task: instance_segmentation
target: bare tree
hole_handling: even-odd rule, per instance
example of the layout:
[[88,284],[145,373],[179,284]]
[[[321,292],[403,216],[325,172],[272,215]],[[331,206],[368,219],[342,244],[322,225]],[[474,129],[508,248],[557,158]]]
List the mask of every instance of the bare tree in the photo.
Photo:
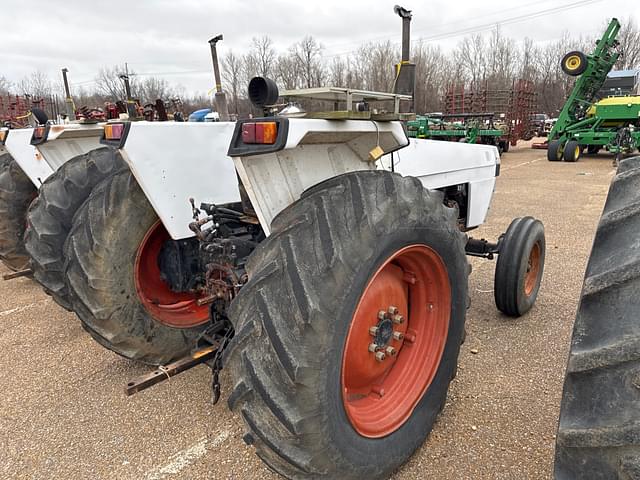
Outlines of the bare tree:
[[25,77],[17,83],[17,90],[22,94],[27,94],[37,98],[42,98],[52,94],[52,82],[46,74],[40,71],[35,71],[30,75]]
[[640,67],[640,32],[636,23],[633,19],[630,18],[623,22],[622,21],[622,26],[617,38],[622,54],[615,66],[620,69],[631,69]]
[[[111,101],[123,100],[127,98],[123,80],[119,76],[125,73],[125,65],[115,65],[111,67],[104,67],[99,70],[98,74],[95,78],[96,86],[98,92],[106,97]],[[138,82],[134,72],[129,72],[129,79],[132,95],[135,99],[139,94],[138,89]]]
[[321,54],[323,47],[311,36],[307,36],[295,45],[292,51],[296,62],[300,71],[305,87],[310,88],[320,85],[324,76],[324,67],[321,61]]
[[138,94],[143,103],[152,103],[159,99],[166,99],[174,95],[168,82],[164,79],[153,77],[146,77],[142,80],[137,82],[138,84]]
[[4,95],[8,94],[11,90],[13,86],[12,82],[11,82],[4,76],[0,76],[0,95]]
[[241,58],[236,55],[231,49],[223,59],[222,64],[222,71],[223,79],[231,94],[231,98],[232,104],[231,109],[237,114],[239,113],[238,106],[238,99],[240,93],[243,69],[243,64]]

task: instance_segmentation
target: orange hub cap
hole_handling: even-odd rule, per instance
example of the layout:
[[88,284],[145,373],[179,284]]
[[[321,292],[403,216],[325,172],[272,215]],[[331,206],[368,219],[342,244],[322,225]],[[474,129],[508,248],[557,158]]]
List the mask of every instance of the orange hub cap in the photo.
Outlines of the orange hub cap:
[[531,295],[537,283],[540,267],[540,256],[541,252],[539,243],[536,242],[531,250],[530,255],[528,261],[527,269],[524,282],[524,288],[526,297]]
[[137,252],[134,265],[134,277],[137,294],[145,309],[159,322],[172,327],[187,328],[205,323],[209,319],[208,305],[198,306],[196,302],[197,296],[191,293],[177,293],[172,291],[162,278],[158,262],[159,255],[164,242],[171,238],[159,219],[149,230],[140,245]]
[[451,307],[451,291],[446,267],[440,256],[432,249],[424,245],[410,245],[399,250],[386,260],[370,279],[356,307],[347,337],[342,361],[341,378],[343,405],[353,427],[361,436],[377,438],[391,434],[406,422],[431,383],[438,369],[447,339]]

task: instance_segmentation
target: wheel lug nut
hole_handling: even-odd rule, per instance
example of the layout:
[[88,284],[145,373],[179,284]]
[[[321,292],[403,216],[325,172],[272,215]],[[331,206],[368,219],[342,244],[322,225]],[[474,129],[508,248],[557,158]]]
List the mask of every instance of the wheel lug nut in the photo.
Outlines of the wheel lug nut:
[[394,306],[389,306],[388,311],[389,314],[392,315],[396,315],[398,312],[398,308]]
[[398,331],[394,331],[393,334],[394,341],[395,340],[400,341],[404,339],[404,335],[403,333]]
[[390,346],[389,345],[386,349],[386,354],[390,356],[395,356],[397,352],[396,353],[396,349]]
[[378,319],[380,320],[384,320],[386,318],[387,314],[385,311],[381,310],[378,313]]
[[375,353],[375,357],[377,361],[381,362],[385,360],[386,356],[386,354],[382,351],[378,351]]
[[378,348],[377,344],[373,343],[370,343],[368,347],[368,351],[372,353],[376,352]]
[[397,324],[401,324],[404,323],[404,318],[402,315],[396,314],[393,317],[393,323]]
[[369,331],[370,335],[374,336],[376,335],[378,331],[378,327],[376,326],[371,326],[369,329]]

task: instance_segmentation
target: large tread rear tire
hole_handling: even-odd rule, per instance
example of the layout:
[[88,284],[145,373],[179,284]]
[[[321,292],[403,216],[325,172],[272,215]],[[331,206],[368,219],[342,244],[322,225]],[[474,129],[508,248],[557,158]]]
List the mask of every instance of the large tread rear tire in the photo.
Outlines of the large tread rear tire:
[[640,156],[622,160],[611,184],[602,216],[599,223],[585,275],[581,298],[574,327],[564,386],[555,452],[555,478],[559,480],[572,479],[626,479],[639,478],[640,466],[640,324],[638,320],[638,300],[640,296],[640,250],[636,247],[640,233]]
[[0,260],[10,269],[16,271],[23,270],[29,266],[29,257],[25,249],[23,238],[26,224],[25,218],[28,207],[38,192],[36,188],[14,160],[4,154],[0,163]]
[[[307,191],[302,198],[277,216],[272,224],[272,234],[256,249],[247,262],[249,280],[232,304],[229,313],[237,333],[225,353],[225,364],[231,371],[235,386],[229,398],[229,408],[243,416],[248,431],[244,437],[246,443],[255,446],[257,455],[272,469],[288,478],[310,478],[371,479],[386,478],[423,443],[444,403],[449,383],[454,374],[463,333],[466,307],[468,266],[464,253],[465,237],[457,228],[457,211],[444,206],[439,192],[428,192],[417,179],[390,173],[365,171],[346,174],[330,179]],[[343,405],[340,374],[347,332],[365,285],[391,251],[413,244],[426,244],[442,257],[451,289],[451,310],[446,312],[449,328],[446,344],[433,380],[406,421],[397,430],[380,438],[368,438],[357,433],[348,418]]]
[[53,174],[47,178],[39,190],[39,194],[27,212],[27,228],[25,234],[25,247],[31,258],[31,265],[36,279],[58,304],[70,311],[71,307],[64,278],[64,243],[71,228],[74,215],[98,183],[126,166],[117,150],[105,147],[75,157],[66,162]]
[[134,267],[137,251],[147,233],[158,221],[158,217],[130,171],[126,170],[117,173],[99,183],[75,215],[72,227],[65,244],[65,275],[71,306],[80,318],[84,327],[100,344],[126,358],[153,365],[159,365],[187,355],[194,346],[196,339],[206,325],[189,328],[173,328],[157,321],[142,304],[137,293],[134,275]]

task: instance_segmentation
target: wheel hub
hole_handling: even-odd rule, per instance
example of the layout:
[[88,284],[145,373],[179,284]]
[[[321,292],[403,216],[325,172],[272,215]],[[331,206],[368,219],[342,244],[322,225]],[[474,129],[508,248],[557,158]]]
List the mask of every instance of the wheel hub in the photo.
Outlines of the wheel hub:
[[446,342],[451,308],[451,294],[447,271],[443,261],[435,251],[424,245],[412,245],[399,250],[388,258],[370,279],[354,312],[344,348],[341,378],[344,409],[352,425],[361,436],[377,438],[393,433],[407,421],[437,373]]
[[393,306],[389,306],[387,310],[380,310],[377,315],[378,323],[374,326],[369,328],[369,333],[374,337],[372,343],[368,346],[368,351],[372,353],[378,361],[384,361],[387,357],[396,355],[397,351],[395,347],[389,345],[393,339],[401,343],[404,338],[404,333],[399,330],[394,330],[394,325],[399,325],[404,323],[404,317],[399,312],[397,307]]

